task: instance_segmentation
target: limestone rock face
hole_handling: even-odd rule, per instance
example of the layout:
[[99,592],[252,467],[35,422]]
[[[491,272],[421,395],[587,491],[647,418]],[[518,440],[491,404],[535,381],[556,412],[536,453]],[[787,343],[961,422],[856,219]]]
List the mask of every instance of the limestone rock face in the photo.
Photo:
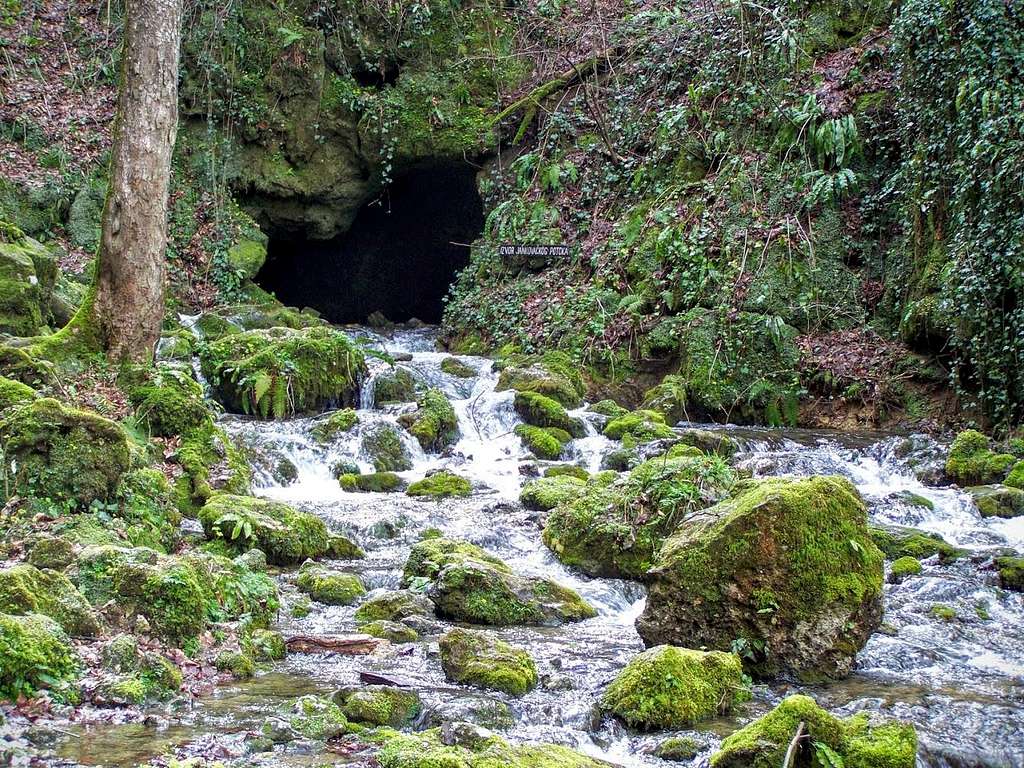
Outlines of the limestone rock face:
[[684,522],[666,541],[651,572],[647,605],[636,626],[646,643],[725,650],[736,648],[744,655],[749,670],[758,677],[786,676],[808,681],[842,677],[850,671],[855,655],[882,620],[883,555],[870,538],[865,507],[850,482],[836,477],[815,477],[807,479],[768,479]]

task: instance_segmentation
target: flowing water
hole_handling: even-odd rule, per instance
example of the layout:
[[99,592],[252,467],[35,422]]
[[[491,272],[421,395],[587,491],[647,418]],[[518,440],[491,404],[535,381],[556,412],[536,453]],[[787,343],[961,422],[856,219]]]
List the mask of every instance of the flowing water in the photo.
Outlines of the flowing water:
[[[196,754],[237,754],[249,733],[296,695],[357,683],[361,671],[382,673],[417,688],[425,703],[422,727],[457,718],[487,723],[512,739],[562,743],[622,766],[667,765],[648,753],[667,734],[639,735],[595,714],[595,705],[605,685],[643,645],[632,624],[644,605],[644,588],[634,582],[586,578],[561,565],[541,542],[538,514],[522,510],[516,500],[532,460],[512,431],[518,421],[509,392],[495,392],[497,377],[486,358],[462,357],[477,373],[463,380],[442,372],[431,329],[418,329],[384,337],[362,329],[355,333],[392,355],[424,385],[439,387],[453,400],[462,438],[444,455],[428,455],[400,429],[415,466],[403,475],[410,482],[442,466],[472,480],[474,493],[464,500],[418,501],[401,494],[343,493],[330,469],[339,459],[353,460],[370,470],[369,458],[360,454],[360,434],[379,422],[393,422],[412,405],[374,407],[372,378],[388,367],[379,361],[362,391],[359,426],[330,446],[319,445],[309,434],[318,417],[268,423],[227,416],[224,426],[265,460],[256,462],[257,493],[310,510],[363,545],[366,559],[336,563],[360,576],[369,589],[396,589],[410,547],[428,527],[470,541],[503,558],[518,572],[546,576],[577,589],[600,613],[595,619],[558,628],[510,628],[494,630],[509,642],[528,648],[541,671],[542,685],[519,700],[456,686],[444,680],[435,638],[447,626],[441,621],[418,643],[391,646],[372,656],[352,657],[293,654],[251,683],[228,685],[187,711],[163,712],[154,724],[91,729],[59,741],[60,753],[73,763],[127,767],[170,746],[188,742]],[[926,560],[923,574],[886,587],[885,631],[876,632],[858,657],[858,672],[841,683],[806,690],[824,705],[842,714],[868,709],[915,722],[920,736],[919,763],[931,766],[1024,766],[1024,603],[1021,595],[999,590],[989,560],[1000,548],[1024,549],[1024,520],[983,520],[967,496],[954,489],[929,487],[921,481],[937,451],[928,439],[767,430],[729,429],[743,447],[737,462],[756,476],[840,474],[854,482],[866,500],[873,520],[935,531],[972,554],[948,566]],[[355,632],[354,607],[314,606],[308,617],[292,619],[286,605],[299,598],[287,573],[280,577],[284,603],[279,628],[287,634]],[[743,713],[706,724],[695,735],[708,748],[693,764],[702,767],[722,736],[796,690],[793,686],[755,686],[755,699]],[[593,472],[613,446],[588,420],[588,435],[571,443],[572,460]],[[301,765],[316,757],[304,754],[301,746],[259,758],[259,765]],[[296,465],[298,478],[286,485],[276,481],[270,467],[283,456]],[[956,609],[957,619],[945,622],[930,613],[938,602]],[[910,502],[909,493],[929,499],[931,508]],[[597,418],[581,409],[573,414],[591,420]]]

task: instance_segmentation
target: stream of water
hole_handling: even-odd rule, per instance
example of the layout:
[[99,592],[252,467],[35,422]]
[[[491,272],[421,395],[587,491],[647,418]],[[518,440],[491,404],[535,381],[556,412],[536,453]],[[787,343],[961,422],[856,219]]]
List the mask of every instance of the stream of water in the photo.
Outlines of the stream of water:
[[[538,516],[517,504],[525,465],[536,464],[511,431],[518,422],[510,392],[495,392],[497,378],[488,359],[461,357],[477,374],[465,380],[443,373],[431,329],[400,331],[387,338],[359,329],[424,384],[444,390],[458,413],[461,438],[444,455],[428,455],[401,429],[414,468],[401,475],[410,482],[444,466],[473,481],[472,497],[439,502],[414,500],[402,494],[343,493],[330,469],[339,459],[354,460],[370,470],[369,458],[360,454],[360,434],[380,421],[394,422],[411,404],[376,408],[373,399],[373,375],[387,368],[380,362],[364,386],[357,428],[324,447],[309,436],[317,417],[270,423],[228,416],[223,423],[234,436],[266,456],[287,457],[299,471],[294,482],[282,485],[262,463],[257,465],[257,493],[312,511],[365,548],[366,559],[335,564],[360,575],[369,590],[396,588],[410,547],[427,527],[472,542],[503,558],[518,572],[545,576],[575,588],[599,611],[595,619],[556,628],[517,627],[494,630],[506,640],[529,649],[541,671],[542,684],[520,700],[451,685],[441,672],[435,635],[447,627],[439,620],[434,635],[363,658],[294,654],[251,682],[226,686],[191,710],[167,713],[160,726],[97,727],[61,744],[62,755],[76,764],[130,766],[172,744],[219,741],[226,751],[288,700],[306,692],[357,683],[360,670],[377,671],[413,684],[424,700],[423,726],[453,719],[487,719],[511,739],[562,743],[622,766],[667,765],[648,753],[667,733],[639,735],[595,714],[595,705],[604,687],[643,645],[632,624],[644,606],[644,588],[634,582],[586,578],[560,564],[542,543]],[[835,474],[847,476],[866,498],[873,520],[935,531],[972,554],[948,566],[925,560],[923,574],[886,587],[885,631],[877,632],[860,653],[856,673],[843,682],[806,690],[822,704],[840,714],[868,709],[915,722],[920,736],[919,764],[927,766],[1024,766],[1024,598],[999,589],[988,561],[998,548],[1024,549],[1024,520],[982,519],[968,496],[955,489],[927,486],[914,474],[904,437],[730,429],[743,448],[736,461],[757,476]],[[287,574],[280,577],[284,606],[278,628],[287,634],[355,632],[354,608],[316,605],[307,617],[292,619],[286,605],[299,597]],[[692,765],[703,766],[721,737],[797,688],[783,685],[755,687],[755,701],[738,716],[703,724],[696,735],[708,748]],[[588,435],[571,443],[572,461],[596,472],[604,454],[615,446],[588,421]],[[261,765],[293,765],[311,759],[299,751],[264,757]],[[930,614],[937,602],[955,608],[958,618],[946,622]],[[911,455],[919,458],[935,448],[924,438],[914,437]],[[908,492],[931,500],[932,508],[907,502]],[[587,420],[596,418],[582,409],[573,414]]]

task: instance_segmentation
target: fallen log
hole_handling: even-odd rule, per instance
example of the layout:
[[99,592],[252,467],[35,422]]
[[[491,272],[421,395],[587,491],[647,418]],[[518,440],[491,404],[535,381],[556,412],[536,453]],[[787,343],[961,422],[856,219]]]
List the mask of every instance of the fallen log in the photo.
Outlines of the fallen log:
[[344,655],[366,655],[377,649],[381,641],[369,635],[356,633],[345,635],[294,635],[285,639],[285,644],[288,651],[292,653],[326,653]]

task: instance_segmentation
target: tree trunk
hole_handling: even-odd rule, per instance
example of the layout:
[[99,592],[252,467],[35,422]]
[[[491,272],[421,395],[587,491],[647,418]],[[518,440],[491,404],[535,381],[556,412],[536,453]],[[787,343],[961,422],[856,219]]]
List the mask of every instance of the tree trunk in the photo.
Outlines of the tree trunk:
[[122,67],[112,153],[110,184],[103,214],[92,318],[101,343],[112,360],[151,360],[164,315],[164,264],[167,235],[167,202],[172,154],[177,130],[177,91],[181,28],[181,0],[127,0]]

